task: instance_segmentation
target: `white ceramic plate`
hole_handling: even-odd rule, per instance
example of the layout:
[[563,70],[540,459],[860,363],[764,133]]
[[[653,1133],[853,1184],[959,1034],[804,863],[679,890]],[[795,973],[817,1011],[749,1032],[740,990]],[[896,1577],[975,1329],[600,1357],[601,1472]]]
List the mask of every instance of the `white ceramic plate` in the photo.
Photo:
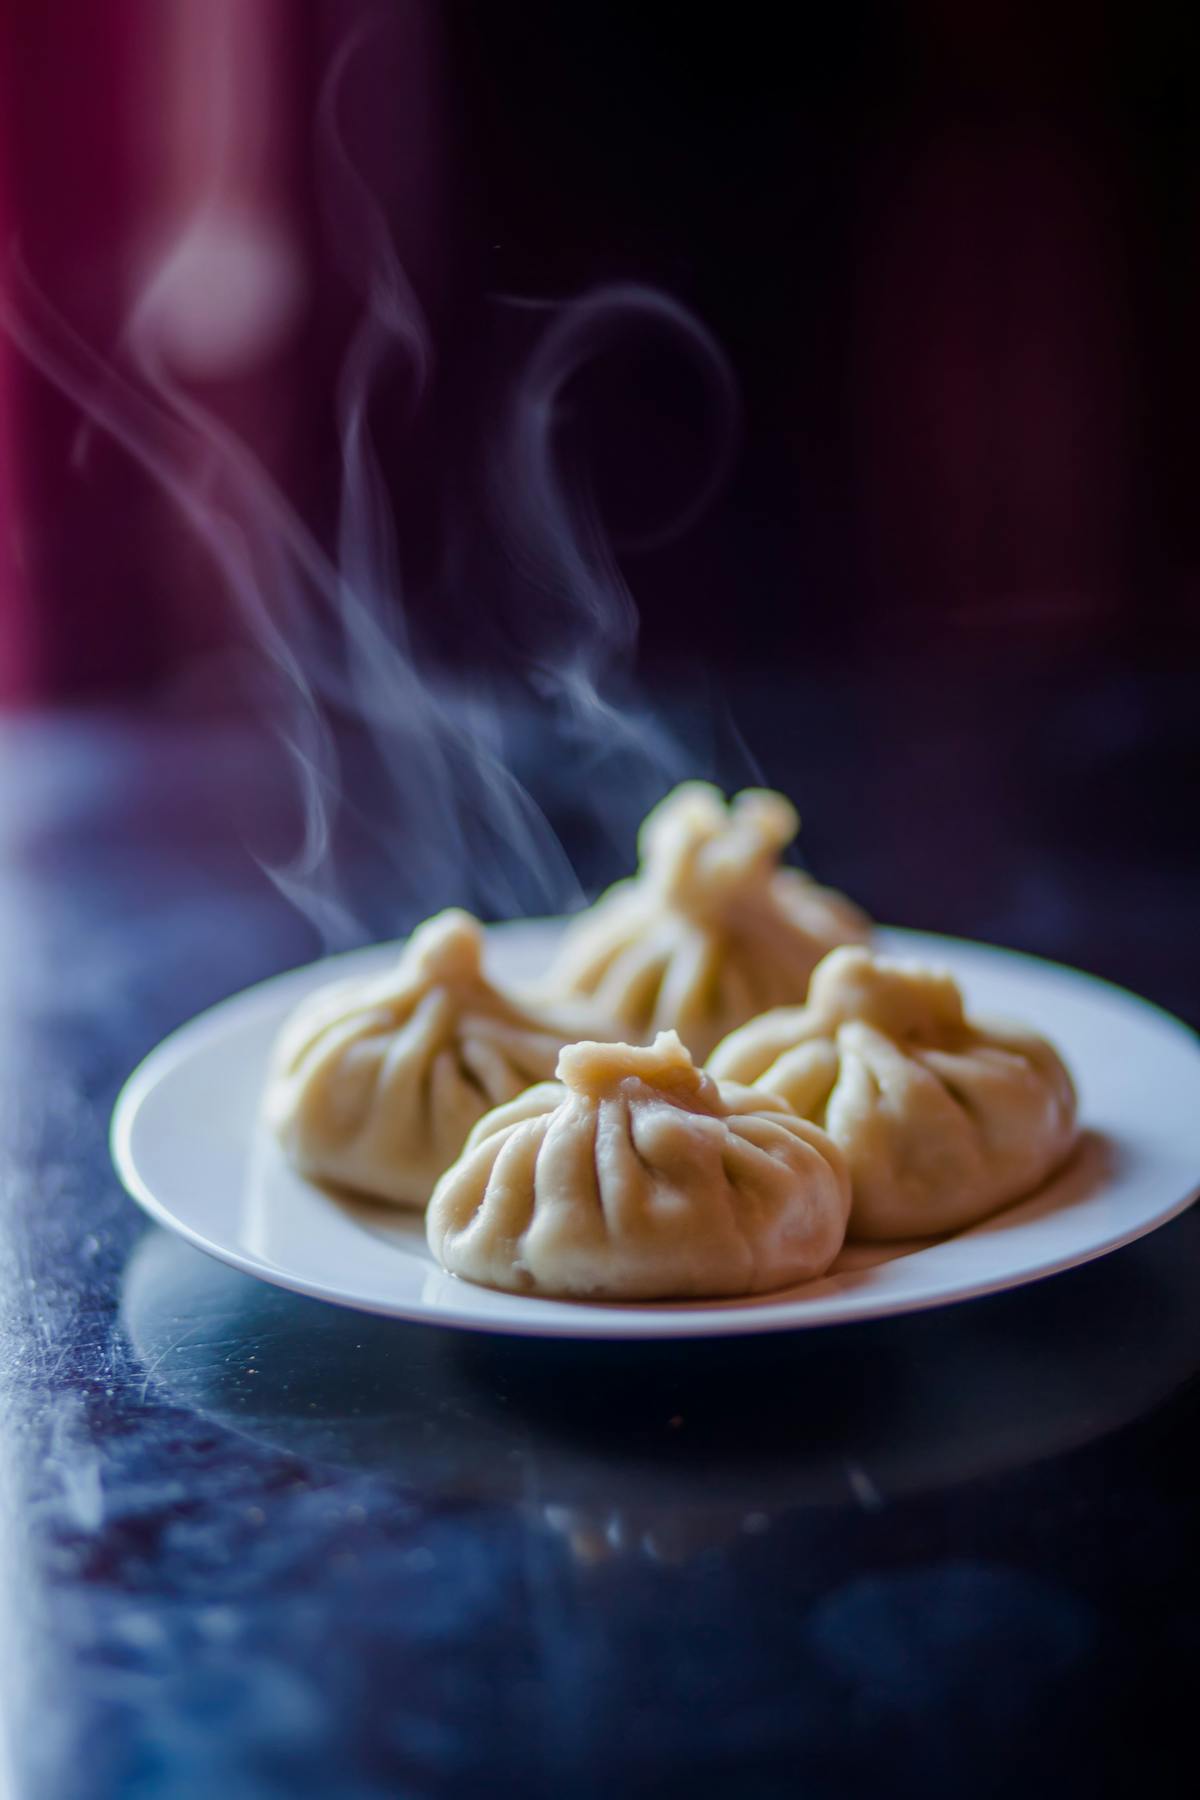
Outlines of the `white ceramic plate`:
[[[138,1068],[119,1097],[111,1129],[114,1162],[127,1188],[151,1216],[203,1250],[271,1283],[359,1309],[472,1330],[583,1338],[695,1337],[786,1330],[903,1313],[1012,1287],[1092,1259],[1145,1234],[1184,1209],[1200,1186],[1200,1043],[1186,1027],[1145,1001],[1076,971],[1002,950],[919,933],[881,932],[884,948],[951,969],[974,1010],[1010,1014],[1048,1034],[1064,1052],[1079,1086],[1084,1137],[1067,1169],[1036,1195],[953,1239],[904,1247],[849,1247],[826,1278],[783,1293],[741,1301],[645,1305],[584,1304],[494,1292],[445,1275],[426,1250],[422,1220],[411,1213],[336,1198],[293,1174],[256,1119],[268,1049],[286,1013],[306,991],[347,973],[365,972],[395,957],[396,946],[374,946],[272,979],[217,1006],[168,1037]],[[532,920],[493,929],[490,954],[494,973],[516,980],[540,971],[560,924]]]

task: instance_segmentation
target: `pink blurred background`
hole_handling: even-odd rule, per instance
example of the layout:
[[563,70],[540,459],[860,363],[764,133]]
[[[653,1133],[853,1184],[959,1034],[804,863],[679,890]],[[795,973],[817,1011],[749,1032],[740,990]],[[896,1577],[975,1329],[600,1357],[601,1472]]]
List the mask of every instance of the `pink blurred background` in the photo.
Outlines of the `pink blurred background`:
[[[1152,8],[1118,18],[1081,7],[904,5],[809,14],[803,47],[769,11],[678,22],[634,4],[492,7],[414,0],[369,9],[350,0],[9,1],[0,7],[0,220],[6,287],[17,264],[90,345],[112,355],[134,305],[151,306],[155,341],[174,375],[249,444],[319,534],[329,529],[338,469],[332,396],[354,308],[354,246],[324,214],[314,121],[323,80],[346,35],[370,20],[369,47],[350,64],[338,103],[349,151],[379,197],[437,345],[438,375],[423,421],[401,432],[386,386],[376,400],[384,459],[411,567],[436,561],[441,502],[487,418],[490,368],[505,344],[495,295],[558,296],[605,279],[651,281],[691,305],[727,348],[746,394],[744,454],[723,498],[688,541],[628,559],[649,663],[671,666],[686,625],[687,654],[752,663],[781,652],[852,666],[903,652],[973,662],[1022,646],[1045,658],[1195,659],[1200,530],[1194,505],[1200,149],[1186,21]],[[163,689],[239,635],[240,625],[209,565],[153,485],[104,437],[80,437],[80,416],[0,337],[0,690],[8,703]],[[613,440],[636,446],[626,485],[654,487],[673,443],[617,418]]]

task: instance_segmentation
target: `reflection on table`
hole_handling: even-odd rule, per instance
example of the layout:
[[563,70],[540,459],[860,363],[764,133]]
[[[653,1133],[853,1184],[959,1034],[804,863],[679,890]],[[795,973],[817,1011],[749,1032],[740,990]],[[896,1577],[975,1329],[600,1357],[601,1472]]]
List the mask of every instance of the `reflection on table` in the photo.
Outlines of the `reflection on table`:
[[428,1497],[485,1499],[530,1511],[585,1564],[635,1556],[676,1563],[744,1536],[759,1536],[796,1508],[882,1505],[896,1496],[962,1482],[1066,1451],[1131,1421],[1170,1392],[1200,1364],[1200,1312],[1193,1303],[1200,1269],[1200,1222],[1194,1213],[1106,1260],[1019,1291],[908,1318],[765,1338],[665,1343],[596,1343],[491,1337],[385,1320],[295,1296],[223,1266],[154,1228],[139,1241],[125,1274],[121,1316],[148,1378],[174,1402],[278,1450],[351,1469],[383,1471]]

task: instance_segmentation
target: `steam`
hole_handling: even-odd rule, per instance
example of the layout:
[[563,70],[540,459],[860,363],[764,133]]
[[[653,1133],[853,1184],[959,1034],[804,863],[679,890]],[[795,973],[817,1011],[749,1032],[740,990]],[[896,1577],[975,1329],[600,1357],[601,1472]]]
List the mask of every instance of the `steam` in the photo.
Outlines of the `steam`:
[[[637,609],[583,471],[571,482],[558,436],[572,383],[598,357],[647,329],[663,337],[673,352],[687,351],[705,387],[713,455],[700,487],[673,517],[661,520],[650,541],[663,544],[687,529],[700,516],[729,469],[739,421],[738,389],[731,369],[712,336],[680,305],[655,289],[621,284],[597,290],[550,311],[547,323],[508,399],[488,467],[488,494],[497,547],[526,595],[543,595],[550,604],[543,612],[548,650],[529,647],[528,680],[554,713],[559,739],[585,767],[605,767],[616,792],[634,795],[643,812],[647,789],[695,773],[672,736],[633,696],[631,677],[639,622]],[[619,810],[615,793],[609,807]]]
[[[483,451],[487,561],[508,604],[474,616],[487,645],[486,672],[469,685],[434,665],[413,632],[397,533],[370,428],[371,404],[384,376],[401,376],[410,417],[426,403],[435,372],[430,332],[375,201],[349,160],[337,130],[335,102],[340,66],[327,86],[319,123],[331,178],[333,240],[362,294],[362,315],[346,352],[337,398],[343,474],[335,552],[328,554],[243,443],[172,376],[154,282],[145,287],[114,361],[103,359],[68,326],[18,262],[0,296],[0,322],[30,362],[156,481],[213,560],[258,653],[259,700],[292,770],[297,807],[292,849],[259,857],[282,892],[311,919],[327,949],[345,946],[455,902],[488,917],[561,910],[579,902],[579,887],[559,840],[513,770],[512,719],[536,708],[543,755],[566,773],[594,831],[619,836],[670,784],[698,770],[637,696],[631,680],[638,614],[585,474],[569,470],[560,439],[572,385],[590,364],[635,333],[660,333],[699,370],[714,453],[700,488],[659,536],[688,527],[724,476],[735,437],[738,395],[727,363],[705,328],[667,296],[639,286],[611,286],[543,310],[535,345],[511,384]],[[373,892],[387,894],[387,917],[372,922],[353,891],[367,851]],[[443,579],[463,581],[462,559],[449,557]]]

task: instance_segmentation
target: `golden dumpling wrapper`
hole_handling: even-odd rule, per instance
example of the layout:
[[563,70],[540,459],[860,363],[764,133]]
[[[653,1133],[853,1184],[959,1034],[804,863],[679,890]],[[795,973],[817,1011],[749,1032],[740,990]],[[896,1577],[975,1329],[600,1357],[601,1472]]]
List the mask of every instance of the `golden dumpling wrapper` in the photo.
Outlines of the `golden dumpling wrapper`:
[[582,1042],[562,1050],[557,1081],[537,1087],[479,1121],[459,1161],[439,1181],[426,1218],[428,1245],[444,1268],[486,1286],[560,1297],[617,1300],[691,1299],[764,1293],[824,1274],[843,1243],[850,1189],[843,1159],[824,1133],[772,1095],[716,1081],[696,1067],[677,1035],[666,1031],[649,1047]]
[[395,965],[384,973],[333,984],[304,999],[283,1029],[274,1050],[264,1105],[265,1115],[293,1165],[304,1175],[399,1204],[422,1207],[480,1117],[552,1075],[563,1044],[607,1028],[592,1007],[548,1004],[496,987],[483,972],[483,928],[467,913],[451,909],[424,923],[413,935]]
[[639,873],[615,885],[573,923],[549,975],[550,991],[591,996],[607,1016],[618,1018],[631,1040],[646,1041],[660,1030],[675,1029],[699,1060],[729,1031],[770,1007],[804,999],[812,970],[831,947],[869,936],[869,921],[850,901],[779,861],[800,827],[796,811],[781,794],[747,789],[727,805],[718,788],[691,781],[671,792],[645,819],[639,835]]
[[873,956],[861,947],[834,951],[816,968],[806,1006],[776,1009],[748,1023],[717,1047],[707,1065],[716,1078],[748,1082],[786,1099],[798,1113],[822,1125],[846,1155],[854,1191],[849,1236],[869,1240],[903,1239],[960,1230],[1035,1190],[1064,1161],[1076,1138],[1076,1098],[1070,1074],[1048,1041],[1016,1023],[966,1016],[960,991],[950,974]]

